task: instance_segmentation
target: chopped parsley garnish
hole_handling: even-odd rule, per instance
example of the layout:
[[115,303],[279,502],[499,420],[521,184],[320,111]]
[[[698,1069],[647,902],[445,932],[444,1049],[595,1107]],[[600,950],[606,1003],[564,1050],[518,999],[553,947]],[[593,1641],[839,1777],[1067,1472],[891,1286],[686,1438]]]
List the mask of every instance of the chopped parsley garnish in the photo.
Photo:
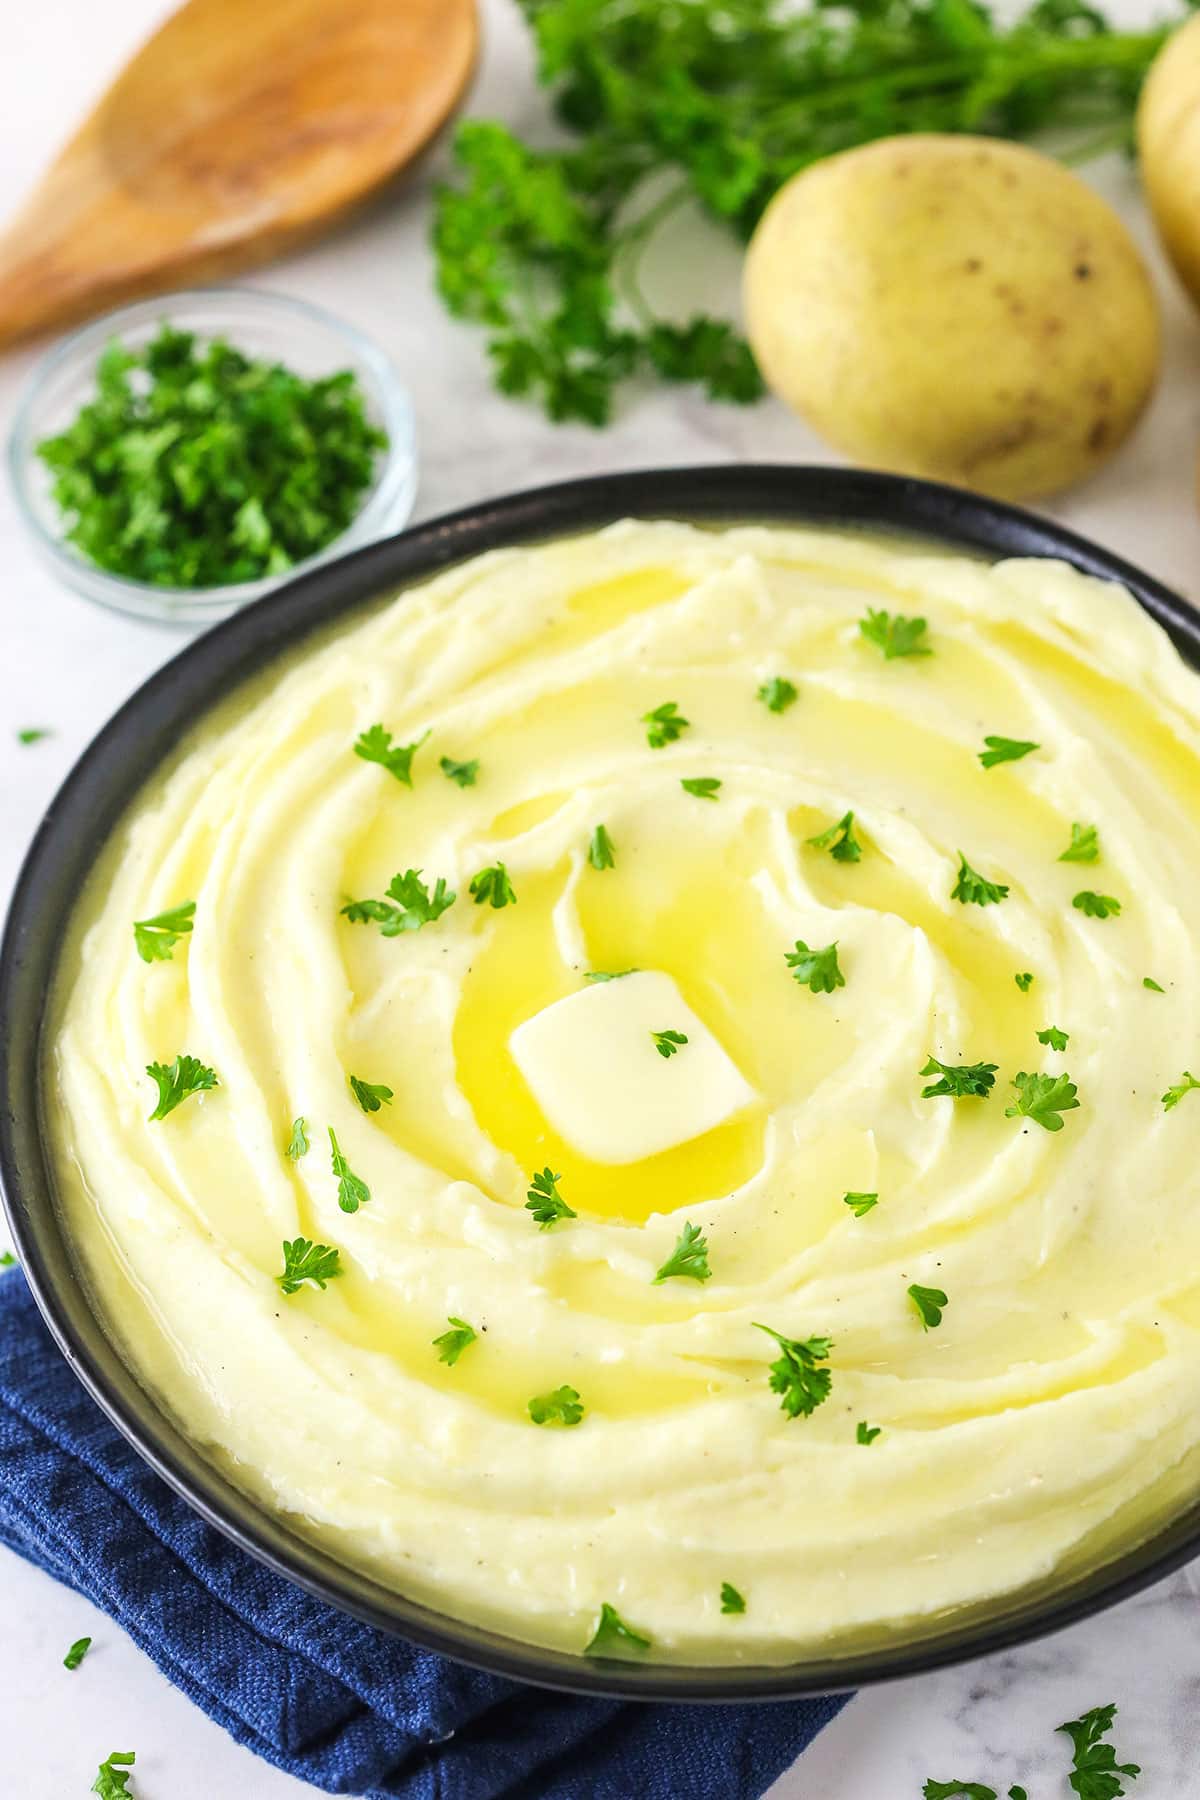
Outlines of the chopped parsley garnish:
[[774,1338],[781,1350],[779,1358],[770,1365],[770,1390],[781,1395],[781,1408],[789,1418],[811,1415],[829,1395],[832,1383],[831,1370],[820,1365],[827,1361],[833,1347],[832,1340],[826,1336],[815,1335],[806,1340],[791,1340],[768,1326],[755,1322],[755,1326]]
[[576,1213],[562,1198],[557,1185],[562,1177],[548,1166],[532,1176],[525,1204],[542,1230],[548,1229],[561,1219],[578,1217]]
[[869,608],[865,618],[858,621],[861,636],[879,648],[887,660],[902,657],[932,655],[932,649],[922,642],[927,629],[927,621],[922,617],[909,618],[902,615]]
[[641,717],[641,721],[647,725],[647,742],[651,748],[661,748],[677,740],[691,722],[680,713],[676,702],[666,702]]
[[944,1096],[956,1098],[972,1097],[987,1098],[994,1084],[998,1066],[987,1063],[948,1065],[931,1056],[918,1072],[920,1076],[938,1076],[937,1080],[921,1090],[921,1098]]
[[659,1284],[670,1278],[685,1277],[702,1282],[710,1279],[711,1271],[708,1265],[708,1246],[701,1227],[686,1222],[670,1255],[659,1269],[654,1279],[654,1284]]
[[856,1441],[857,1445],[870,1446],[881,1434],[882,1428],[872,1426],[865,1420],[861,1420],[857,1423],[856,1432]]
[[824,831],[805,840],[809,846],[819,849],[828,849],[833,859],[841,862],[856,863],[861,859],[862,847],[853,832],[854,812],[848,811],[837,822]]
[[792,952],[785,953],[785,961],[797,983],[802,986],[807,985],[812,993],[830,993],[845,985],[845,979],[839,965],[836,940],[821,950],[811,950],[804,941],[797,939]]
[[93,1640],[90,1636],[84,1636],[72,1643],[63,1659],[63,1667],[70,1671],[74,1671],[79,1667],[90,1648]]
[[1135,1780],[1141,1773],[1140,1766],[1132,1763],[1117,1763],[1115,1747],[1100,1741],[1112,1730],[1117,1711],[1115,1703],[1090,1710],[1078,1719],[1063,1724],[1056,1729],[1070,1737],[1073,1750],[1073,1771],[1067,1779],[1079,1800],[1118,1800],[1127,1792],[1121,1778]]
[[591,836],[588,851],[588,862],[595,871],[603,871],[615,867],[615,850],[610,836],[604,824],[597,824]]
[[1091,863],[1097,861],[1100,853],[1097,825],[1073,822],[1071,826],[1071,839],[1068,848],[1058,857],[1059,861],[1082,863]]
[[618,1657],[631,1652],[642,1652],[651,1648],[652,1640],[632,1627],[624,1621],[614,1607],[606,1602],[601,1605],[600,1613],[592,1636],[585,1648],[585,1654],[600,1657]]
[[1056,1076],[1021,1071],[1012,1079],[1016,1094],[1015,1102],[1006,1108],[1006,1117],[1026,1116],[1046,1129],[1055,1132],[1062,1129],[1064,1121],[1060,1114],[1079,1107],[1076,1086],[1065,1073]]
[[943,1310],[948,1304],[948,1296],[943,1290],[914,1283],[908,1287],[907,1292],[922,1323],[923,1329],[927,1331],[940,1325],[943,1315]]
[[173,950],[179,939],[192,932],[195,901],[189,901],[145,920],[136,921],[133,927],[137,952],[141,959],[147,963],[172,960]]
[[527,1408],[531,1421],[540,1426],[555,1426],[568,1427],[576,1425],[581,1421],[585,1410],[578,1392],[570,1385],[563,1385],[547,1394],[533,1397],[529,1400]]
[[362,733],[354,745],[354,753],[363,760],[380,765],[403,784],[412,787],[412,762],[416,752],[431,735],[428,730],[414,742],[404,745],[393,743],[392,734],[381,724],[375,724]]
[[301,1115],[293,1121],[291,1135],[285,1151],[286,1156],[294,1161],[306,1154],[310,1148],[307,1132],[307,1120]]
[[1015,974],[1014,979],[1017,986],[1023,993],[1027,993],[1034,980],[1034,976],[1032,972],[1027,971]]
[[744,1596],[729,1582],[723,1580],[720,1591],[721,1613],[725,1615],[734,1615],[746,1613],[746,1602]]
[[385,1085],[368,1082],[349,1074],[348,1079],[350,1088],[357,1102],[364,1113],[371,1114],[378,1112],[383,1104],[390,1104],[394,1097],[394,1091]]
[[652,1030],[650,1034],[654,1042],[656,1050],[661,1057],[668,1059],[677,1054],[679,1048],[689,1042],[687,1035],[675,1030],[669,1029],[661,1031]]
[[4,1250],[0,1252],[0,1270],[8,1269],[17,1266],[17,1258],[10,1250]]
[[1121,902],[1113,896],[1100,894],[1090,890],[1083,890],[1074,896],[1072,906],[1088,916],[1103,920],[1121,914]]
[[387,889],[388,900],[368,899],[350,902],[340,910],[350,923],[379,923],[383,936],[388,938],[419,929],[441,917],[455,902],[457,893],[448,890],[444,878],[438,878],[431,896],[419,870],[409,869],[394,876]]
[[715,801],[722,784],[721,778],[707,777],[694,777],[692,778],[681,778],[681,786],[686,792],[695,797]]
[[790,680],[780,677],[773,677],[757,689],[757,697],[771,712],[779,714],[788,709],[798,699],[798,689]]
[[433,1345],[439,1352],[438,1360],[450,1366],[454,1365],[467,1347],[476,1340],[477,1334],[473,1328],[463,1320],[454,1316],[447,1316],[449,1329],[432,1340]]
[[332,1171],[338,1179],[338,1202],[342,1211],[353,1214],[371,1199],[370,1191],[366,1183],[352,1171],[338,1144],[333,1128],[329,1126],[328,1130],[331,1146]]
[[1143,988],[1163,995],[1165,991],[1159,983],[1150,977],[1145,977],[1142,982]]
[[49,469],[66,536],[89,562],[120,576],[158,586],[201,589],[277,575],[320,551],[351,524],[373,482],[377,455],[388,439],[368,418],[361,384],[351,369],[311,379],[268,357],[250,357],[220,336],[205,340],[165,323],[148,343],[134,347],[110,340],[94,368],[94,392],[63,431],[38,443],[37,454]]
[[585,981],[596,983],[602,983],[621,979],[634,973],[640,972],[636,967],[623,970],[613,971],[600,971],[594,970],[585,972],[583,977]]
[[181,1052],[170,1066],[157,1061],[146,1066],[146,1073],[155,1081],[158,1091],[158,1101],[154,1110],[149,1116],[149,1120],[161,1120],[193,1094],[214,1089],[220,1084],[214,1070],[187,1054]]
[[339,1250],[299,1236],[292,1241],[284,1240],[282,1245],[284,1262],[283,1272],[275,1278],[283,1293],[288,1296],[298,1291],[304,1282],[309,1281],[323,1291],[329,1281],[342,1275]]
[[1185,1070],[1179,1081],[1172,1085],[1162,1097],[1162,1104],[1165,1111],[1173,1110],[1187,1094],[1200,1086],[1200,1082],[1189,1072]]
[[1036,1033],[1038,1041],[1056,1051],[1064,1051],[1069,1041],[1069,1035],[1056,1027],[1051,1026]]
[[466,761],[457,761],[444,754],[439,760],[439,766],[444,776],[464,789],[476,785],[480,764],[480,758]]
[[492,908],[499,909],[517,902],[517,897],[503,862],[498,862],[476,873],[469,885],[469,891],[476,904],[490,904]]
[[984,739],[985,749],[977,754],[982,767],[987,769],[1002,763],[1019,760],[1040,748],[1039,744],[1033,741],[1017,740],[995,735],[987,735]]
[[98,1796],[100,1800],[132,1800],[132,1792],[127,1785],[131,1778],[129,1770],[136,1762],[136,1753],[112,1752],[99,1767],[91,1792]]
[[21,745],[29,746],[53,735],[49,728],[33,727],[20,728],[16,733],[17,740]]
[[877,1205],[879,1196],[877,1192],[848,1191],[843,1195],[843,1204],[850,1208],[856,1217],[862,1217]]
[[960,849],[957,880],[951,892],[951,898],[965,904],[987,905],[999,902],[1009,894],[1009,886],[988,881],[970,866]]

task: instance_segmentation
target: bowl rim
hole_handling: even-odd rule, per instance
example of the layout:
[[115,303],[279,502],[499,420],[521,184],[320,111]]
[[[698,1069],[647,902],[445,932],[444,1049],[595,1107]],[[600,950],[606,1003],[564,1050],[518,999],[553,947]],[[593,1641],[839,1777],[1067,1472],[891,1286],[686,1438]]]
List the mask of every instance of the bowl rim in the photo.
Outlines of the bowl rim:
[[[243,606],[348,551],[338,548],[377,519],[386,521],[393,504],[406,487],[415,488],[417,450],[414,407],[407,387],[382,346],[363,330],[323,306],[274,289],[248,285],[216,284],[169,291],[125,304],[83,324],[59,339],[35,361],[20,389],[6,443],[7,472],[20,518],[46,562],[78,593],[86,581],[84,597],[119,613],[170,624],[204,622],[234,607]],[[63,536],[47,527],[33,498],[32,473],[37,462],[32,421],[39,403],[55,377],[78,357],[99,355],[110,340],[150,320],[171,323],[180,309],[211,306],[217,316],[224,307],[264,316],[299,317],[341,341],[365,369],[388,441],[362,503],[341,534],[283,576],[259,576],[250,581],[195,588],[160,585],[114,574],[78,554]],[[210,333],[236,331],[235,323],[220,328],[216,317]]]
[[208,710],[298,641],[388,590],[418,583],[474,554],[593,530],[622,517],[682,519],[704,525],[767,523],[868,529],[987,554],[1052,557],[1127,588],[1194,665],[1200,666],[1200,612],[1155,579],[1068,529],[1017,508],[964,491],[889,474],[799,465],[717,464],[587,477],[501,496],[435,518],[302,574],[204,634],[174,656],[123,704],[82,753],[45,813],[20,869],[0,950],[0,1192],[18,1256],[43,1318],[77,1377],[142,1458],[210,1524],[251,1556],[322,1601],[376,1628],[494,1674],[561,1690],[634,1699],[721,1702],[797,1698],[910,1676],[1011,1647],[1065,1627],[1148,1586],[1200,1553],[1200,1496],[1143,1540],[1096,1568],[990,1607],[985,1619],[958,1608],[927,1633],[839,1656],[809,1656],[793,1664],[698,1665],[602,1661],[530,1645],[410,1600],[289,1529],[285,1520],[239,1490],[179,1431],[126,1366],[88,1304],[55,1202],[40,1076],[45,1009],[58,958],[61,930],[88,866],[157,762]]

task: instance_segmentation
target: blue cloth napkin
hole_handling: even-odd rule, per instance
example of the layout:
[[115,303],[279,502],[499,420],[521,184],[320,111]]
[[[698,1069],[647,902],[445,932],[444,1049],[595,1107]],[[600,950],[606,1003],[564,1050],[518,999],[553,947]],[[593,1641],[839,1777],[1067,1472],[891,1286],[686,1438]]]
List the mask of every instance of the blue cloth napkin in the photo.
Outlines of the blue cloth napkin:
[[0,1540],[106,1610],[177,1686],[236,1739],[281,1768],[329,1792],[380,1800],[756,1800],[845,1702],[841,1697],[738,1707],[655,1705],[568,1696],[479,1673],[361,1625],[258,1565],[198,1518],[141,1460],[85,1393],[50,1339],[19,1270],[0,1277]]

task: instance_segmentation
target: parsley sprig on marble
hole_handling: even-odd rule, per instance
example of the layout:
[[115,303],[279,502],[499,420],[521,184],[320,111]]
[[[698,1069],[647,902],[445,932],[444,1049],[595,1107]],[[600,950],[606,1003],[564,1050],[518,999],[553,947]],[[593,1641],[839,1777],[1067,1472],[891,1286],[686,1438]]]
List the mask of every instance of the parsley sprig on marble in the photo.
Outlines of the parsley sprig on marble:
[[128,1785],[131,1779],[131,1770],[136,1761],[136,1752],[112,1752],[100,1766],[91,1791],[102,1800],[133,1800],[133,1792]]

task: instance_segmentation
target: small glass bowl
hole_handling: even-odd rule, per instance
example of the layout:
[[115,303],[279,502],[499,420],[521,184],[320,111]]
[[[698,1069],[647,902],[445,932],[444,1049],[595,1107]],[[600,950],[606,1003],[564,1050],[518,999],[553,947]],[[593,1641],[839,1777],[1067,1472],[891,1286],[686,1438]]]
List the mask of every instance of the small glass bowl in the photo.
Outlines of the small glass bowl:
[[[42,557],[56,575],[84,597],[119,612],[168,623],[212,623],[320,563],[399,531],[411,513],[418,481],[415,430],[411,401],[382,349],[351,326],[320,308],[273,292],[247,288],[212,288],[165,294],[110,313],[64,339],[38,361],[20,399],[8,444],[9,467],[19,511]],[[361,384],[369,417],[387,433],[388,447],[379,453],[375,480],[349,527],[317,554],[280,573],[233,585],[191,589],[160,586],[117,576],[91,563],[63,535],[62,518],[52,496],[52,475],[35,452],[39,441],[64,429],[94,392],[96,361],[113,337],[134,348],[145,344],[165,322],[208,339],[221,335],[245,353],[278,361],[310,378],[350,368]]]

